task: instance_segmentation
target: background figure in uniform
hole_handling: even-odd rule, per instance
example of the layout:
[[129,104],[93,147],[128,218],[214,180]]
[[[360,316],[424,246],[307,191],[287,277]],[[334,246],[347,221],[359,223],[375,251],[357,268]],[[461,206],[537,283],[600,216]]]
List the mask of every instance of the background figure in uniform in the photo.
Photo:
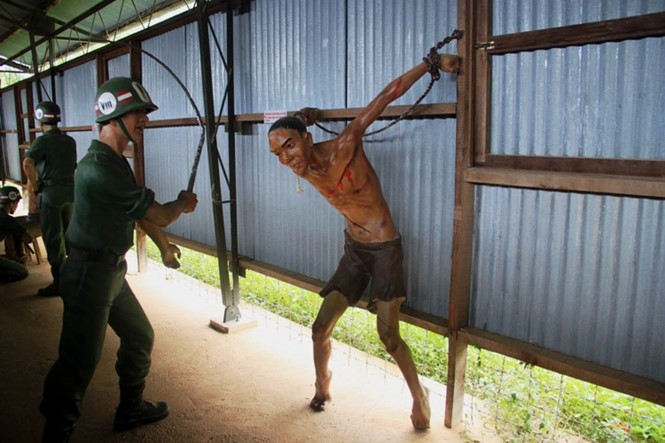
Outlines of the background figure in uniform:
[[419,79],[428,72],[438,74],[438,70],[451,73],[458,72],[460,62],[458,56],[442,55],[428,59],[392,81],[350,123],[341,134],[333,139],[315,144],[305,125],[316,122],[316,109],[306,107],[300,112],[305,122],[295,117],[285,117],[273,123],[269,131],[269,143],[271,152],[298,176],[309,181],[346,220],[344,254],[333,277],[320,294],[324,299],[312,328],[314,361],[316,373],[315,394],[310,403],[312,409],[320,412],[331,397],[329,389],[332,375],[328,367],[331,351],[331,334],[336,323],[348,307],[356,304],[371,280],[369,309],[377,314],[377,329],[384,346],[396,362],[405,378],[413,399],[411,418],[414,428],[429,429],[430,409],[426,390],[421,386],[411,352],[399,333],[399,307],[406,297],[402,274],[402,256],[401,239],[383,195],[377,175],[364,153],[362,139],[366,130],[380,115],[389,104],[401,96]]
[[59,105],[49,101],[45,101],[37,104],[34,115],[44,133],[35,140],[27,151],[23,163],[23,168],[27,178],[28,190],[32,190],[37,196],[40,225],[53,280],[49,285],[38,290],[38,295],[47,296],[59,295],[59,271],[67,252],[64,234],[72,217],[74,192],[74,177],[77,156],[75,140],[61,131],[56,124],[61,121]]
[[27,231],[12,215],[16,210],[21,197],[19,189],[12,186],[5,186],[0,189],[0,241],[5,241],[6,246],[5,250],[6,256],[0,256],[0,284],[5,283],[22,280],[28,277],[29,273],[25,264],[27,257],[23,251],[23,244],[32,241],[32,237]]
[[130,142],[140,141],[148,121],[147,113],[158,109],[142,86],[125,76],[107,80],[96,93],[96,122],[100,124],[99,139],[92,141],[89,150],[77,168],[74,215],[66,235],[70,246],[70,252],[61,269],[61,293],[64,304],[63,320],[58,357],[46,378],[40,410],[46,418],[43,442],[68,441],[80,414],[84,395],[100,357],[108,324],[121,340],[117,354],[116,371],[119,377],[120,401],[113,423],[115,431],[124,431],[165,418],[170,413],[165,402],[154,404],[143,400],[143,391],[150,367],[154,330],[125,278],[127,266],[124,256],[133,243],[133,235],[136,222],[162,248],[168,248],[161,229],[174,221],[183,213],[193,212],[197,203],[196,195],[182,190],[176,200],[163,204],[157,202],[153,191],[137,184],[129,164],[122,154]]

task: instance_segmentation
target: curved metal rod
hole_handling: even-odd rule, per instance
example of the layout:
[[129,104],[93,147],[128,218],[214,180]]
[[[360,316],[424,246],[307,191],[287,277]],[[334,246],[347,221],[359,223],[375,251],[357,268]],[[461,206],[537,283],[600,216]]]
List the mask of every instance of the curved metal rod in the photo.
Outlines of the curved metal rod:
[[129,45],[134,49],[138,50],[154,60],[166,70],[176,81],[183,90],[190,103],[194,109],[201,129],[200,137],[187,187],[187,191],[192,192],[194,185],[197,173],[205,137],[206,129],[200,111],[188,89],[176,74],[162,61],[145,49],[135,46]]

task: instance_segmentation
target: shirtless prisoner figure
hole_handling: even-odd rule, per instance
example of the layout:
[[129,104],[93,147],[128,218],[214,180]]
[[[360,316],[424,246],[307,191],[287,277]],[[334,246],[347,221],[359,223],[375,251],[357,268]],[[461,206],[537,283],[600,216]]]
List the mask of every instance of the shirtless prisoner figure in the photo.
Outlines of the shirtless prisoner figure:
[[438,59],[425,61],[390,82],[346,127],[341,134],[330,140],[315,144],[305,125],[315,124],[318,110],[306,107],[299,113],[302,118],[286,117],[277,120],[270,128],[268,137],[271,152],[297,175],[310,182],[346,219],[344,254],[335,273],[321,293],[323,301],[312,329],[314,363],[316,373],[315,394],[310,403],[312,410],[323,411],[326,402],[331,399],[330,391],[331,375],[328,365],[331,354],[331,337],[334,326],[349,306],[355,306],[371,280],[369,309],[377,314],[377,330],[382,342],[399,367],[408,385],[413,401],[411,420],[416,429],[429,429],[430,410],[427,392],[421,385],[410,350],[400,336],[399,327],[400,306],[407,297],[402,275],[402,255],[401,238],[384,197],[379,180],[363,149],[362,139],[368,127],[378,118],[388,105],[401,96],[418,80],[432,69],[456,74],[460,67],[460,58],[453,55],[440,55]]

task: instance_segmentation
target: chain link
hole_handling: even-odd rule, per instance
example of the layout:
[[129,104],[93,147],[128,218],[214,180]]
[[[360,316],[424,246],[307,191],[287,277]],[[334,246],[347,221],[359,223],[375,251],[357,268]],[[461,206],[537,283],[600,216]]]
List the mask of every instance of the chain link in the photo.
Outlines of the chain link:
[[[434,83],[440,79],[439,64],[439,57],[438,50],[454,40],[460,39],[463,35],[463,30],[455,29],[450,35],[446,37],[431,48],[427,56],[423,60],[428,66],[431,77],[429,84],[424,92],[409,109],[393,120],[385,126],[377,130],[365,134],[364,137],[375,135],[388,129],[411,114],[424,98],[428,95],[432,88]],[[326,132],[333,135],[339,135],[339,133],[326,128],[321,125],[317,122],[313,123],[321,129]]]

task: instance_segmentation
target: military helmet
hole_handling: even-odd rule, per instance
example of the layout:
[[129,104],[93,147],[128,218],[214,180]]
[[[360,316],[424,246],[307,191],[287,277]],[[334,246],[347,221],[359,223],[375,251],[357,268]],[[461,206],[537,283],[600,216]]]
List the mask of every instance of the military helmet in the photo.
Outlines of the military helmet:
[[152,101],[148,93],[141,84],[126,77],[114,77],[102,84],[98,90],[96,96],[95,101],[96,123],[103,123],[117,118],[127,113],[138,110],[145,109],[147,113],[157,110],[158,108]]
[[38,103],[35,109],[34,114],[35,119],[41,123],[48,124],[55,124],[61,121],[61,112],[60,108],[56,103],[49,101],[45,101]]
[[9,204],[20,200],[23,197],[21,197],[19,189],[13,186],[5,186],[0,189],[0,206],[8,205]]

